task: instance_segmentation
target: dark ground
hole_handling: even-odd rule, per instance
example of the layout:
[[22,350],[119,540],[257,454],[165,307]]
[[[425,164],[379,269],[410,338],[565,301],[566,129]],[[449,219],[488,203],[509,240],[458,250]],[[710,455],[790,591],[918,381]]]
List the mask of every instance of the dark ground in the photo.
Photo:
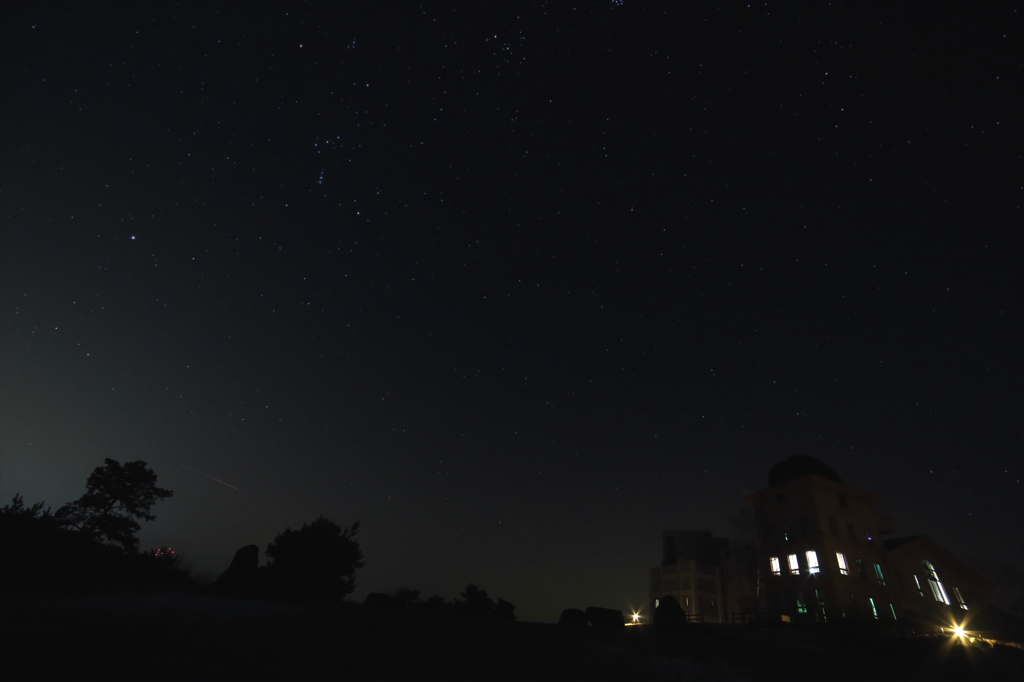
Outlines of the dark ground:
[[980,641],[965,646],[937,636],[897,638],[847,632],[839,635],[788,627],[696,626],[683,633],[658,633],[645,626],[615,631],[570,631],[551,624],[482,621],[420,611],[386,612],[351,604],[317,612],[262,614],[255,603],[231,602],[241,610],[229,615],[222,606],[230,600],[218,600],[220,614],[150,606],[148,611],[66,607],[68,602],[5,604],[3,616],[4,679],[150,679],[169,680],[458,679],[659,679],[664,680],[899,679],[903,680],[1024,679],[1024,649]]

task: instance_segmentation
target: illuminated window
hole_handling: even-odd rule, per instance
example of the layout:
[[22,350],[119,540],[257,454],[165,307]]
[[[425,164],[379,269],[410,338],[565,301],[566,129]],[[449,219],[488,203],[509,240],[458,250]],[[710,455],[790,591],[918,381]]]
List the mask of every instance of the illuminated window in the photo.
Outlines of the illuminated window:
[[687,596],[685,598],[685,607],[689,608],[690,606],[690,598],[691,597]]
[[849,568],[844,554],[840,552],[837,552],[836,555],[838,563],[839,569],[841,575],[849,575]]
[[926,570],[928,582],[935,600],[948,605],[950,604],[948,597],[933,565],[927,560],[923,560],[922,564]]
[[964,610],[969,610],[958,588],[953,586],[953,591],[956,599],[960,608]]
[[807,607],[805,602],[804,597],[802,592],[797,592],[796,597],[797,613],[807,613]]
[[913,575],[915,585],[920,597],[924,597],[924,593],[919,580],[918,576]]
[[777,576],[781,575],[781,566],[780,561],[778,557],[771,557],[770,562],[772,574]]
[[660,600],[656,599],[655,600],[655,608],[658,608],[660,604]]
[[807,564],[808,568],[808,572],[811,574],[819,573],[820,570],[817,557],[816,552],[812,550],[808,550],[806,553]]
[[898,619],[897,618],[895,610],[893,604],[889,603],[891,604],[889,604],[892,615],[894,621]]
[[869,607],[875,619],[879,618],[877,609],[874,602],[873,598],[869,597],[867,599]]
[[835,518],[831,517],[828,517],[828,521],[830,529],[831,534],[838,537],[839,533],[838,524]]
[[881,565],[875,562],[874,567],[875,574],[879,584],[884,587],[886,585]]
[[796,554],[790,554],[788,557],[788,563],[789,569],[791,574],[795,575],[799,575],[799,569],[798,558]]

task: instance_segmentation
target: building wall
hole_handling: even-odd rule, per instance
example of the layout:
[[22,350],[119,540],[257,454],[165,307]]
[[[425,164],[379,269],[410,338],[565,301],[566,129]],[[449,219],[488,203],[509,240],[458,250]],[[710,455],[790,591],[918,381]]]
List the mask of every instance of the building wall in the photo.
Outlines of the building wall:
[[[653,615],[657,599],[671,594],[689,614],[703,613],[708,622],[730,622],[733,613],[757,612],[798,622],[829,622],[835,619],[862,618],[904,622],[923,629],[946,627],[969,620],[971,611],[986,607],[990,585],[927,536],[883,541],[882,536],[893,532],[893,519],[873,509],[879,497],[817,474],[807,474],[744,497],[754,508],[759,540],[756,555],[756,572],[748,570],[755,563],[706,531],[664,531],[663,550],[670,556],[668,538],[676,538],[671,547],[685,547],[685,552],[704,552],[703,561],[692,560],[655,567],[650,571],[649,613]],[[923,562],[928,560],[936,570],[946,597],[937,601]],[[814,552],[818,565],[815,571],[809,564],[808,552]],[[796,555],[796,572],[791,571],[788,556]],[[779,559],[778,575],[772,571],[771,558]],[[717,552],[712,566],[709,547]]]
[[[879,534],[892,528],[890,519],[872,509],[877,497],[843,484],[813,475],[806,476],[746,497],[754,506],[762,541],[760,554],[764,572],[764,600],[769,614],[787,615],[793,621],[826,621],[830,618],[857,616],[892,618],[889,569]],[[814,573],[808,563],[808,551],[814,552],[819,565]],[[847,562],[847,575],[841,571],[837,553],[842,553]],[[777,557],[780,564],[779,576],[771,570],[771,557]],[[796,555],[798,570],[794,575],[789,566],[790,555]],[[876,563],[883,576],[879,581]]]
[[691,614],[703,614],[706,622],[726,622],[722,574],[721,567],[697,561],[686,562],[650,568],[650,582],[648,612],[653,616],[657,602],[667,595],[673,596],[685,612]]
[[[940,627],[948,627],[970,619],[971,615],[987,606],[988,585],[930,539],[923,537],[889,553],[894,583],[898,596],[898,608],[907,619]],[[939,579],[935,590],[932,587],[925,561],[930,563]],[[946,599],[937,599],[936,591],[940,597],[944,594]]]

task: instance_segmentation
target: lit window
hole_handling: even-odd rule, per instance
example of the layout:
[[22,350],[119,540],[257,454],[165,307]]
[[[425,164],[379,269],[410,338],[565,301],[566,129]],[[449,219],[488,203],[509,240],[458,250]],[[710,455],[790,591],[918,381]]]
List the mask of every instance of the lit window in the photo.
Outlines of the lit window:
[[924,593],[919,580],[917,576],[913,575],[914,580],[916,588],[919,594],[919,596],[923,597]]
[[655,608],[658,608],[660,605],[660,600],[656,599],[655,600]]
[[807,607],[802,592],[797,592],[796,598],[797,612],[800,613],[807,613]]
[[808,550],[806,553],[807,564],[808,568],[808,572],[811,574],[819,573],[820,570],[817,557],[816,552],[812,550]]
[[881,565],[875,562],[874,567],[875,572],[879,585],[884,587],[886,585]]
[[788,564],[791,574],[795,575],[799,575],[799,569],[798,558],[796,554],[790,554],[788,557]]
[[771,557],[770,562],[772,574],[777,576],[781,574],[781,566],[780,561],[778,557]]
[[844,554],[840,552],[836,553],[840,574],[843,575],[849,575],[849,568]]
[[894,622],[897,618],[895,610],[893,604],[890,603],[889,606],[890,606],[890,610],[892,614]]
[[969,610],[958,588],[954,586],[953,591],[957,601],[960,608],[964,610]]
[[877,619],[879,618],[877,609],[874,602],[873,598],[869,597],[867,599],[869,606],[874,618]]
[[923,560],[922,563],[928,574],[928,578],[929,586],[936,601],[942,602],[949,606],[950,603],[948,597],[934,567],[928,560]]

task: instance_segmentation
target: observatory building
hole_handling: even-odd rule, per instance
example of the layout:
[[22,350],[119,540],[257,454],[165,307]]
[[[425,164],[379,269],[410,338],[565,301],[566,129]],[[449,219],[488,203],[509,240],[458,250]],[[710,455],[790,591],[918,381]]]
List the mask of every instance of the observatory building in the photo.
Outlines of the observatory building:
[[845,484],[830,466],[808,455],[795,455],[771,468],[767,487],[742,498],[753,507],[756,530],[755,546],[730,548],[728,540],[712,537],[709,532],[664,531],[662,565],[650,571],[650,613],[661,599],[670,594],[689,615],[710,622],[735,622],[755,617],[795,622],[826,622],[841,618],[863,618],[906,622],[922,627],[949,627],[952,622],[962,622],[969,611],[986,603],[990,585],[966,565],[926,535],[892,538],[894,519],[875,510],[878,496]]

